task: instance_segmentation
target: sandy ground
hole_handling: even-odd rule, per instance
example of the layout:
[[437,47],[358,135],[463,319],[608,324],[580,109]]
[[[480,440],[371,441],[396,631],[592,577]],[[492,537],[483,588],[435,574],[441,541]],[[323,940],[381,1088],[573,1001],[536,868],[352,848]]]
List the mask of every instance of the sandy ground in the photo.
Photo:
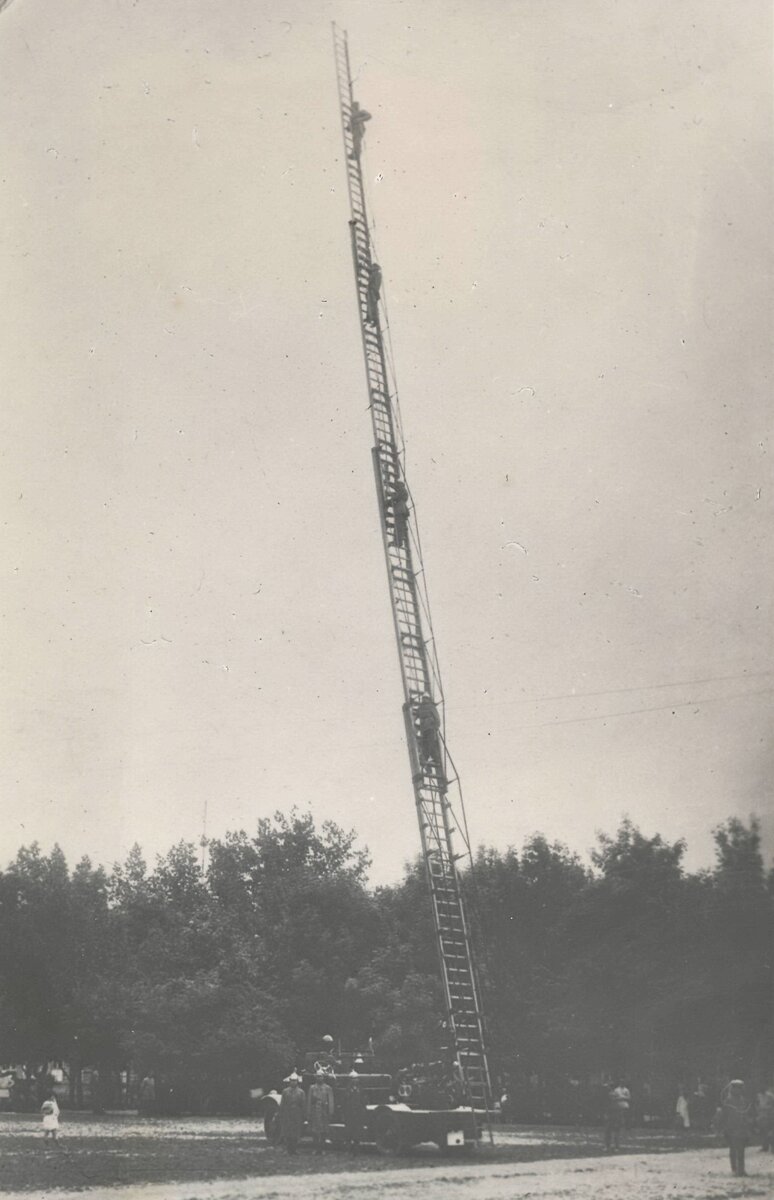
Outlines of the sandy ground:
[[726,1150],[712,1145],[698,1148],[669,1135],[631,1131],[627,1152],[609,1157],[602,1152],[600,1131],[556,1127],[497,1129],[495,1149],[485,1144],[476,1157],[450,1160],[431,1147],[421,1147],[407,1160],[370,1152],[355,1160],[340,1152],[316,1158],[307,1151],[293,1158],[267,1145],[254,1120],[197,1118],[138,1120],[129,1116],[101,1119],[70,1115],[63,1123],[62,1140],[57,1146],[41,1142],[39,1119],[7,1116],[0,1120],[0,1200],[85,1200],[271,1200],[371,1200],[394,1196],[398,1200],[598,1200],[715,1200],[719,1198],[758,1197],[774,1200],[774,1156],[753,1148],[748,1151],[748,1177],[740,1180],[731,1175]]
[[[394,1197],[398,1200],[513,1200],[541,1197],[547,1200],[711,1200],[718,1198],[774,1197],[774,1158],[753,1149],[749,1154],[749,1178],[737,1179],[730,1174],[726,1153],[720,1149],[679,1153],[579,1160],[546,1161],[538,1163],[488,1165],[472,1163],[448,1164],[430,1168],[386,1171],[376,1175],[350,1171],[310,1178],[304,1175],[198,1183],[171,1184],[92,1189],[88,1196],[122,1200],[298,1200],[302,1197],[325,1200],[372,1200],[376,1197]],[[84,1193],[58,1191],[32,1194],[57,1200],[83,1199]],[[5,1200],[30,1200],[31,1193],[5,1193]]]

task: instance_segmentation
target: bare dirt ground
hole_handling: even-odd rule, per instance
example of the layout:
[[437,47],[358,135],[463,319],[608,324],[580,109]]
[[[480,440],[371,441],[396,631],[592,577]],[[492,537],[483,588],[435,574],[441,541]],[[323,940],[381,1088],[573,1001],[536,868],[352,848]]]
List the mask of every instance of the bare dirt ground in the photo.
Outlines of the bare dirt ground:
[[0,1115],[0,1190],[3,1200],[30,1200],[30,1196],[82,1199],[85,1193],[108,1200],[254,1200],[375,1200],[386,1195],[401,1200],[566,1200],[717,1200],[734,1197],[774,1197],[774,1155],[750,1149],[746,1180],[731,1176],[726,1152],[706,1136],[632,1132],[620,1155],[605,1156],[599,1130],[550,1127],[498,1129],[495,1146],[484,1144],[473,1158],[456,1159],[442,1156],[435,1148],[421,1147],[406,1157],[383,1156],[369,1150],[354,1158],[343,1152],[330,1152],[320,1159],[304,1149],[294,1159],[267,1144],[255,1119],[204,1120],[193,1118],[142,1120],[123,1115],[97,1119],[65,1113],[59,1143],[43,1143],[38,1117]]

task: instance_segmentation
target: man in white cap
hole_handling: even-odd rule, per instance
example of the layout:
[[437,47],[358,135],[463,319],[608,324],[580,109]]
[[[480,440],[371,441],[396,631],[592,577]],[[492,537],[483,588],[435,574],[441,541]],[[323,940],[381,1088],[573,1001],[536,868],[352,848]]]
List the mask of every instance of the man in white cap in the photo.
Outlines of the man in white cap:
[[306,1104],[306,1098],[300,1084],[300,1078],[294,1070],[288,1080],[288,1085],[282,1093],[279,1109],[280,1135],[289,1155],[294,1155],[303,1130]]

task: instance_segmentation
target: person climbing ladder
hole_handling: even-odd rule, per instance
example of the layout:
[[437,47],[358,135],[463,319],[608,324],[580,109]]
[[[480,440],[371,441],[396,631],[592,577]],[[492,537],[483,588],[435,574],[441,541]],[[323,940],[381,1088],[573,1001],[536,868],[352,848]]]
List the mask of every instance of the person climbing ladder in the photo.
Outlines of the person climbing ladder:
[[353,101],[349,127],[352,134],[353,144],[353,149],[350,153],[350,157],[359,160],[363,138],[365,133],[365,126],[366,122],[372,119],[370,113],[360,107],[358,101]]

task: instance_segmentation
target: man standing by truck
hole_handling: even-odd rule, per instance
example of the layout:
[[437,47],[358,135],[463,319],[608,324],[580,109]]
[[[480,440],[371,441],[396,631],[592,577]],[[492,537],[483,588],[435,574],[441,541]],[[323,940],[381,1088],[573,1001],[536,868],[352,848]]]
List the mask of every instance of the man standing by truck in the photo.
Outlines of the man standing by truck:
[[307,1098],[307,1118],[313,1141],[315,1154],[320,1155],[324,1152],[329,1130],[329,1125],[334,1109],[334,1097],[333,1090],[326,1081],[323,1070],[317,1070],[314,1083],[310,1087]]
[[357,1153],[360,1148],[360,1143],[363,1137],[367,1113],[365,1098],[362,1091],[357,1070],[352,1070],[348,1077],[347,1090],[343,1099],[343,1114],[347,1147],[353,1153]]
[[295,1072],[290,1075],[287,1087],[283,1090],[280,1102],[279,1111],[280,1135],[289,1155],[294,1155],[303,1130],[306,1102],[306,1098],[300,1084],[300,1077]]

